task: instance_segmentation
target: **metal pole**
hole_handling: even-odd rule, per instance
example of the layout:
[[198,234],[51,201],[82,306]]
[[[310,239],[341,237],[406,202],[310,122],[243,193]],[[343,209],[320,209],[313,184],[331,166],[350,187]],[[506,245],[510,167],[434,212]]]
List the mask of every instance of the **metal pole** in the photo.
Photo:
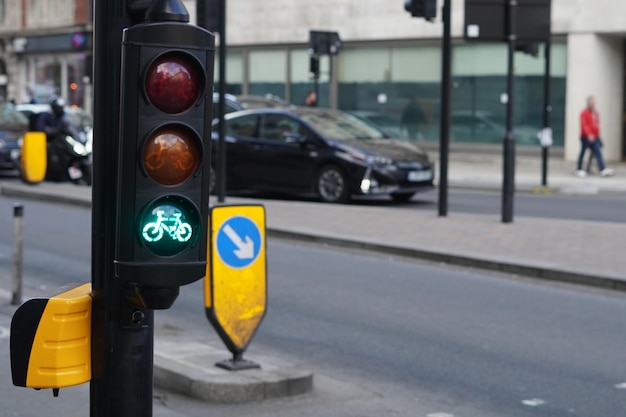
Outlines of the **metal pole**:
[[503,185],[502,208],[502,223],[511,223],[513,219],[514,182],[515,162],[515,141],[513,131],[514,80],[514,56],[516,40],[515,15],[517,0],[509,0],[508,5],[508,64],[507,87],[506,128],[506,135],[503,142],[503,150],[504,154],[503,163]]
[[[547,39],[545,46],[545,61],[544,84],[544,101],[543,124],[544,129],[548,129],[550,127],[551,101],[551,97],[550,92],[551,88],[550,59],[551,40]],[[547,188],[548,155],[549,146],[544,145],[542,148],[542,186]]]
[[14,229],[13,238],[14,242],[13,251],[13,275],[12,298],[11,305],[20,305],[22,302],[22,276],[23,254],[23,214],[24,210],[23,205],[18,203],[14,205],[13,215],[14,217]]
[[218,132],[218,148],[219,154],[217,160],[218,179],[217,184],[217,188],[218,202],[224,202],[226,193],[226,156],[225,125],[224,119],[225,111],[226,74],[226,0],[219,0],[219,37],[220,41],[219,52],[219,92],[220,98],[218,106],[219,127]]
[[149,3],[143,3],[120,0],[94,1],[94,149],[92,199],[92,347],[92,377],[90,385],[90,417],[152,417],[153,337],[153,311],[139,309],[131,305],[124,296],[120,280],[115,278],[114,262],[115,257],[117,190],[117,170],[110,167],[117,167],[119,148],[119,127],[121,48],[122,30],[133,23],[131,13],[141,19]]
[[443,40],[442,63],[441,96],[440,149],[439,197],[438,206],[439,216],[446,216],[448,203],[448,164],[449,142],[450,116],[450,104],[451,64],[451,0],[444,0],[443,9]]

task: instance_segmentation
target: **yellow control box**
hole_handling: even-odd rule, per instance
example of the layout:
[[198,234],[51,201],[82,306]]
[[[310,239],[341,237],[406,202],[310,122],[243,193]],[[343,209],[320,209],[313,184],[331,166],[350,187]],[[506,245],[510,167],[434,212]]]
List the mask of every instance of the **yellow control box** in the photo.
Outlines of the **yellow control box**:
[[61,388],[88,382],[91,378],[91,317],[92,307],[91,284],[85,284],[49,298],[39,298],[29,300],[20,306],[14,315],[11,324],[10,348],[13,385],[35,388]]

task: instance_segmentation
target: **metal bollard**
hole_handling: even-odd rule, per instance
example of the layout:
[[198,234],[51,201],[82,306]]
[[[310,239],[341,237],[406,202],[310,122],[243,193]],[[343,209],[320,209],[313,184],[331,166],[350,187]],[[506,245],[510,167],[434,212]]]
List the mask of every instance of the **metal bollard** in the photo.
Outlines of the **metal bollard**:
[[14,236],[13,259],[13,291],[11,305],[20,305],[22,302],[22,281],[23,237],[23,217],[24,209],[22,204],[16,203],[14,206]]

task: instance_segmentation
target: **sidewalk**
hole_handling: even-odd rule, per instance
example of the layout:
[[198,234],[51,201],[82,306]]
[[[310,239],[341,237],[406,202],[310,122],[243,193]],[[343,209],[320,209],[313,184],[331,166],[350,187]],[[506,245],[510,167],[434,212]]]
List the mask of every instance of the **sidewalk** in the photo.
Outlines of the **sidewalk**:
[[[574,283],[626,291],[626,257],[623,252],[626,233],[626,224],[534,218],[516,216],[512,223],[503,223],[497,216],[450,213],[443,218],[435,212],[398,208],[393,205],[364,206],[355,204],[337,205],[305,201],[265,200],[227,196],[225,204],[262,204],[265,208],[268,240],[277,237],[316,241],[351,247],[371,249],[377,252],[510,272],[534,278]],[[198,345],[188,350],[184,344],[161,343],[157,340],[155,347],[155,384],[172,388],[172,380],[188,394],[203,400],[237,402],[262,399],[264,395],[284,396],[310,391],[313,377],[311,372],[269,359],[271,366],[245,378],[241,374],[216,370],[210,358],[216,352],[214,347],[204,346],[204,361],[198,361]],[[519,156],[516,160],[515,192],[604,193],[626,194],[626,164],[609,164],[616,172],[614,177],[604,178],[594,175],[584,178],[575,177],[573,163],[550,159],[548,167],[548,188],[541,187],[541,159]],[[496,155],[450,155],[448,182],[450,187],[502,190],[502,159]],[[15,181],[4,181],[1,185],[3,195],[24,198],[32,198],[91,206],[91,188],[69,184],[43,183],[31,186]],[[238,389],[236,398],[230,398],[234,386]],[[215,204],[217,200],[213,195],[210,204]]]
[[[442,218],[434,211],[398,209],[392,205],[367,206],[354,204],[336,205],[305,201],[266,200],[227,196],[224,204],[261,204],[265,206],[268,235],[322,241],[447,262],[510,271],[534,277],[578,282],[612,288],[626,288],[626,258],[622,253],[626,224],[521,217],[514,215],[513,223],[502,223],[499,216],[478,215],[450,212]],[[515,164],[515,193],[527,192],[581,194],[616,193],[626,195],[626,163],[608,165],[615,170],[615,176],[606,178],[596,175],[580,178],[575,175],[575,164],[555,158],[549,159],[547,188],[541,185],[542,161],[538,156],[517,156]],[[502,190],[502,156],[492,154],[461,154],[450,154],[448,178],[449,188]],[[86,206],[91,206],[91,188],[62,183],[42,183],[32,186],[16,181],[5,182],[1,185],[3,195],[39,199]],[[217,197],[211,196],[211,204],[217,204]],[[438,161],[438,154],[431,152],[433,160]],[[585,250],[588,255],[580,257]]]

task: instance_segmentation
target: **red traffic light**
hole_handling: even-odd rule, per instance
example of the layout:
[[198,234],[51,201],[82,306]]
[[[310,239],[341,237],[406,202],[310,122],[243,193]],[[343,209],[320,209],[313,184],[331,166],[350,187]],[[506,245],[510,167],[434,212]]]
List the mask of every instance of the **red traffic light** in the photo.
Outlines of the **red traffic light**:
[[201,79],[197,68],[198,64],[188,57],[173,53],[168,53],[157,58],[149,67],[145,78],[145,87],[148,98],[153,105],[163,112],[170,114],[175,114],[183,112],[191,107],[197,100],[202,90]]
[[196,170],[200,161],[200,149],[194,135],[181,126],[175,125],[169,125],[154,132],[148,139],[144,145],[143,152],[143,160],[146,171],[151,178],[161,185],[176,185],[183,182],[192,175]]

